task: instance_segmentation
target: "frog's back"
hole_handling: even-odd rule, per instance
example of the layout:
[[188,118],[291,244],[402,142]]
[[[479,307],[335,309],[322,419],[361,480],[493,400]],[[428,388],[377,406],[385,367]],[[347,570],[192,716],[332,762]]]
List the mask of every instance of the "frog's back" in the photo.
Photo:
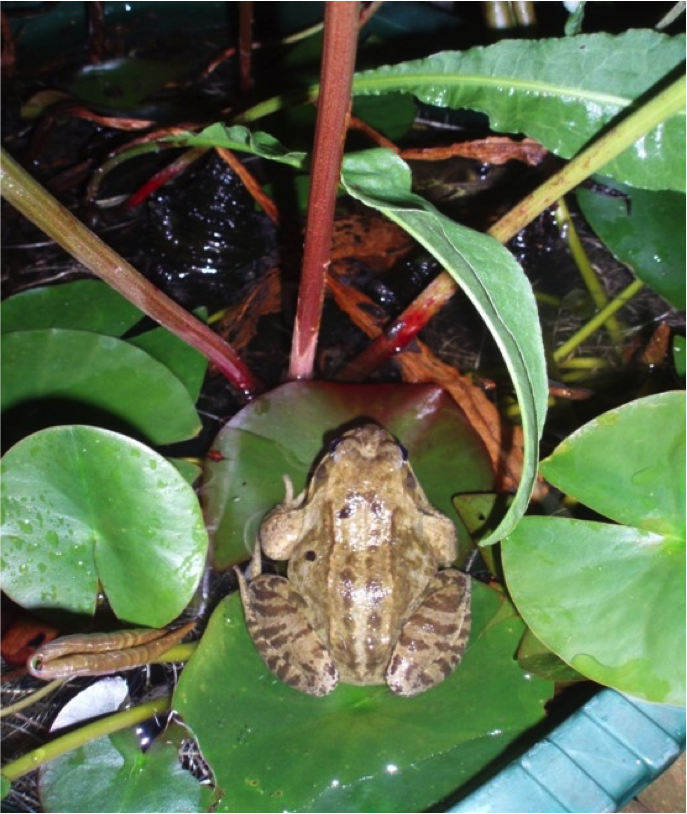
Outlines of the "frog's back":
[[[428,583],[436,569],[436,563],[428,547],[422,544],[419,532],[406,516],[360,495],[358,500],[349,500],[345,517],[324,512],[321,527],[311,530],[295,551],[289,564],[289,578],[304,598],[311,623],[329,649],[339,669],[342,681],[355,684],[375,684],[384,682],[385,671],[404,622],[421,603]],[[331,541],[323,548],[322,540]]]

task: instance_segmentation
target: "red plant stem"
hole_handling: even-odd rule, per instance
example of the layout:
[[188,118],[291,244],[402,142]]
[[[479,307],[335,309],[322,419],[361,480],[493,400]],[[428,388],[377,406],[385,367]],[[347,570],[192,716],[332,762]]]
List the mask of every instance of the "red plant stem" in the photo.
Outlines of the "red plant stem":
[[314,148],[303,263],[289,372],[289,379],[312,378],[324,297],[326,271],[329,263],[336,195],[351,104],[351,88],[355,59],[359,18],[359,2],[342,1],[325,3],[325,28],[320,90]]
[[132,209],[142,204],[149,196],[153,194],[161,187],[170,181],[184,173],[188,167],[207,152],[209,148],[197,147],[186,151],[179,157],[154,175],[129,197],[125,205],[125,209]]
[[127,262],[95,235],[54,198],[3,150],[0,191],[5,199],[87,268],[102,279],[145,313],[207,357],[238,390],[247,401],[263,389],[262,384],[245,365],[233,349],[209,328],[160,291]]
[[94,0],[91,2],[87,3],[88,48],[89,54],[89,62],[92,64],[98,64],[103,61],[105,39],[104,4],[99,0]]
[[2,54],[0,62],[3,78],[8,80],[12,77],[14,73],[16,57],[15,40],[10,21],[4,10],[0,15],[2,38]]
[[252,0],[241,0],[239,7],[239,85],[241,96],[247,101],[250,97],[253,89],[252,68],[252,51],[253,5]]

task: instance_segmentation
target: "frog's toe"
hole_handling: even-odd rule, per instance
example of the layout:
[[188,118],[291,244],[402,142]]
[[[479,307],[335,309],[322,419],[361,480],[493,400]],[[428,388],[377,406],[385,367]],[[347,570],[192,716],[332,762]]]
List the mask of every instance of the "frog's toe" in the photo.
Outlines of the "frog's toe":
[[316,696],[327,695],[337,686],[339,674],[329,652],[305,616],[303,600],[286,579],[271,575],[262,576],[242,587],[247,626],[256,647],[263,660],[272,673],[296,690]]
[[468,642],[471,622],[470,607],[471,586],[469,577],[455,570],[446,570],[435,575],[428,594],[424,601],[404,625],[388,666],[386,674],[387,684],[394,693],[404,696],[416,695],[429,689],[444,680],[458,665]]

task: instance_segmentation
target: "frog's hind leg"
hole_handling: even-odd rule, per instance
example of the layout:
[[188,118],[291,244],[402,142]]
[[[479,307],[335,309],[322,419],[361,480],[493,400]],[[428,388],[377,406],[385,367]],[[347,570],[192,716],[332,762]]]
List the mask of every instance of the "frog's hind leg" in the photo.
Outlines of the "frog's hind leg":
[[470,578],[460,572],[451,569],[437,573],[431,581],[424,601],[405,623],[391,657],[386,674],[387,684],[394,693],[404,696],[412,696],[428,690],[446,678],[458,665],[468,642],[471,620],[470,603],[471,587]]
[[261,657],[271,672],[294,689],[316,696],[326,695],[336,687],[339,677],[337,668],[328,651],[307,619],[304,610],[305,602],[285,578],[272,575],[262,575],[248,583],[239,570],[235,568],[239,581],[240,591],[248,630]]

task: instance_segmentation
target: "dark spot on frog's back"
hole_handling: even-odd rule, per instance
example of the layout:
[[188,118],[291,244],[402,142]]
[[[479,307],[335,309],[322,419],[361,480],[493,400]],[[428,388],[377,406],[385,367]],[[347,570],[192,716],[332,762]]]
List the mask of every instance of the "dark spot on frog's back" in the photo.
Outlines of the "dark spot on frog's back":
[[417,486],[417,482],[413,474],[409,471],[406,475],[405,481],[405,485],[408,490],[414,491]]
[[349,505],[345,505],[337,512],[337,517],[340,519],[346,519],[350,517],[351,513],[351,509]]

